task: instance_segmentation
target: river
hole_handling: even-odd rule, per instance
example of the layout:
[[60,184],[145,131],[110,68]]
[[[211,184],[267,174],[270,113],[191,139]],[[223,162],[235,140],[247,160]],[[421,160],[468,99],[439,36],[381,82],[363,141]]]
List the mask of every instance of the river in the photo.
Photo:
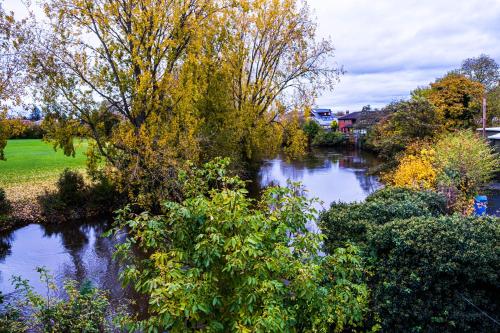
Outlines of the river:
[[[0,291],[9,296],[16,296],[10,280],[13,275],[28,279],[37,291],[43,293],[46,288],[39,282],[36,267],[46,267],[54,276],[57,285],[61,286],[64,280],[73,279],[79,281],[90,280],[98,287],[108,290],[112,304],[123,304],[124,299],[136,299],[135,295],[129,290],[122,288],[117,278],[120,268],[112,256],[114,246],[118,240],[99,237],[110,225],[105,221],[94,221],[79,224],[60,226],[50,228],[38,225],[29,225],[0,238]],[[366,171],[379,163],[373,155],[355,150],[318,149],[313,151],[309,156],[299,161],[287,161],[280,157],[263,163],[253,182],[253,191],[273,184],[286,185],[287,180],[300,181],[306,187],[308,197],[318,197],[323,203],[316,208],[327,208],[332,201],[352,202],[362,200],[381,186],[376,177],[371,175]],[[500,205],[497,195],[493,210],[496,211]],[[312,223],[309,228],[316,231],[317,227]]]

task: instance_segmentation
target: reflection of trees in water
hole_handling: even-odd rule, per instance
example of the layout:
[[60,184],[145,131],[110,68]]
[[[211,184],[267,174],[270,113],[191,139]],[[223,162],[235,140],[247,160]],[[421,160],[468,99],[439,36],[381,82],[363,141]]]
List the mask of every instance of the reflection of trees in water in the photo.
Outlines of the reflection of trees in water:
[[87,275],[86,272],[84,258],[82,258],[82,249],[88,244],[89,240],[87,236],[90,229],[88,226],[83,225],[79,226],[77,222],[67,222],[66,224],[60,225],[49,225],[43,227],[45,236],[56,236],[60,237],[63,246],[71,257],[75,270],[75,274],[74,279],[77,281],[84,281]]
[[[13,238],[12,234],[8,234],[4,235],[0,235],[0,261],[3,261],[7,256],[11,254],[11,246],[13,239]],[[1,274],[2,272],[0,270],[0,277],[1,279]]]
[[366,174],[366,171],[357,170],[354,173],[358,181],[360,186],[366,194],[367,193],[371,193],[380,188],[380,184],[375,176],[371,176]]
[[125,305],[131,299],[136,299],[138,305],[133,307],[136,311],[140,305],[147,304],[129,288],[123,288],[119,280],[119,273],[121,269],[120,263],[112,257],[116,246],[121,241],[113,238],[105,238],[101,236],[103,232],[109,229],[110,225],[107,221],[95,220],[97,221],[71,222],[66,225],[59,225],[44,227],[45,236],[56,236],[60,237],[62,243],[71,258],[74,269],[74,272],[64,272],[63,279],[73,279],[79,282],[90,280],[99,288],[105,290],[109,293],[111,304],[118,306]]
[[303,181],[306,175],[314,176],[317,173],[327,173],[335,169],[347,169],[351,170],[358,182],[362,190],[366,193],[370,193],[377,189],[380,185],[375,176],[371,175],[367,175],[367,171],[379,165],[380,163],[375,155],[360,150],[352,149],[329,149],[313,149],[304,159],[288,161],[281,156],[274,160],[263,163],[258,174],[253,177],[254,181],[249,185],[249,189],[253,196],[257,198],[262,187],[267,187],[271,185],[285,184],[288,179],[296,181]]
[[11,244],[13,240],[13,238],[12,234],[7,234],[5,235],[0,235],[0,261],[4,260],[6,256],[10,255],[11,253]]

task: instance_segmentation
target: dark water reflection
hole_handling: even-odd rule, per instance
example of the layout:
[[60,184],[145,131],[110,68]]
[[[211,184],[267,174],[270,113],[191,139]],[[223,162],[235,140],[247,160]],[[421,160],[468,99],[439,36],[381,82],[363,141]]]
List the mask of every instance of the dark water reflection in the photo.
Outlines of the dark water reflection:
[[7,295],[7,299],[17,297],[11,282],[11,276],[20,276],[24,279],[28,279],[37,292],[44,293],[45,289],[39,279],[39,275],[36,271],[36,267],[45,267],[53,275],[58,286],[62,286],[64,281],[71,279],[81,282],[89,280],[96,286],[108,291],[111,301],[115,305],[124,304],[124,300],[136,298],[132,291],[122,287],[118,280],[120,267],[117,261],[112,258],[114,248],[119,240],[101,237],[102,232],[108,229],[108,222],[98,221],[92,223],[70,223],[53,227],[46,227],[38,225],[30,225],[17,230],[10,234],[0,237],[0,291]]

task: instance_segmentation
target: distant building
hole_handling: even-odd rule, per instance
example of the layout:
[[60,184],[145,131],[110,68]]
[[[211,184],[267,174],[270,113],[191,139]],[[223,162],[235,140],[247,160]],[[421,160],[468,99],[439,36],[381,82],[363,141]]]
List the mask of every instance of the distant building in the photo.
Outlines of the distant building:
[[354,125],[358,122],[361,117],[363,113],[362,111],[358,112],[355,112],[349,113],[344,116],[338,118],[338,120],[339,130],[344,133],[349,133],[354,131]]
[[321,127],[326,128],[331,128],[332,121],[333,122],[338,120],[334,117],[331,110],[329,109],[312,109],[310,118],[321,126]]
[[[500,127],[491,127],[485,129],[486,137],[492,146],[494,146],[497,152],[500,152]],[[477,131],[478,132],[482,134],[483,130],[482,128],[478,128]]]

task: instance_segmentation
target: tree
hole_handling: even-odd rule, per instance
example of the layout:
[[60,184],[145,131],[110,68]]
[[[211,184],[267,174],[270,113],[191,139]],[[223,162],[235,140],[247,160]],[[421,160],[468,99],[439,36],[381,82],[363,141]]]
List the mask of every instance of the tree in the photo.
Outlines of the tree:
[[[301,133],[296,121],[288,121],[287,113],[298,113],[308,101],[304,96],[313,96],[317,88],[325,83],[332,83],[338,72],[323,65],[333,50],[329,42],[315,42],[315,26],[305,6],[300,6],[296,0],[232,2],[223,0],[182,1],[160,0],[133,1],[45,0],[46,15],[51,19],[51,32],[42,35],[34,59],[34,76],[38,79],[40,96],[53,125],[46,136],[71,154],[73,129],[59,130],[62,125],[76,122],[83,125],[87,136],[93,139],[91,158],[103,158],[123,188],[141,203],[150,204],[164,198],[179,197],[175,173],[189,160],[198,161],[225,154],[234,155],[235,160],[258,159],[283,143],[285,131]],[[291,100],[301,102],[293,103],[286,98],[293,91],[304,98]],[[301,143],[288,135],[286,144]]]
[[363,106],[361,111],[363,112],[367,112],[372,111],[371,105],[368,104],[368,105]]
[[500,120],[500,86],[497,86],[497,87],[488,92],[486,96],[487,102],[487,113],[488,123],[492,125],[492,126],[496,126],[499,124]]
[[395,159],[396,155],[404,150],[407,146],[416,141],[428,139],[434,137],[442,128],[442,119],[434,107],[426,99],[413,99],[409,101],[402,101],[393,103],[385,108],[382,113],[387,116],[374,126],[373,130],[368,133],[367,144],[384,158],[390,161]]
[[[131,330],[180,332],[193,331],[225,332],[232,331],[249,332],[340,331],[360,324],[366,309],[367,290],[361,282],[362,271],[357,250],[353,247],[341,248],[328,256],[320,256],[319,251],[322,235],[306,230],[306,223],[315,216],[309,200],[299,194],[300,188],[296,183],[290,188],[270,188],[264,192],[261,200],[257,203],[248,198],[242,180],[226,176],[227,159],[209,163],[185,177],[187,198],[181,203],[165,202],[163,216],[152,216],[145,213],[130,219],[128,210],[121,211],[117,230],[130,227],[129,240],[119,246],[118,255],[126,260],[127,265],[123,273],[124,282],[134,285],[137,291],[149,297],[149,320],[133,324]],[[130,252],[136,247],[147,256],[144,260],[130,262]]]
[[493,148],[482,138],[470,131],[460,131],[443,135],[436,143],[433,148],[435,152],[434,159],[434,163],[435,167],[438,171],[437,182],[438,189],[447,195],[450,205],[456,211],[467,213],[472,211],[472,206],[471,202],[483,187],[489,183],[499,168],[499,159]]
[[499,159],[493,148],[484,140],[471,131],[464,130],[444,134],[437,138],[435,142],[430,142],[410,145],[405,152],[398,160],[398,164],[395,170],[385,175],[384,179],[388,183],[395,186],[419,189],[429,189],[440,192],[446,196],[449,209],[466,215],[472,213],[472,202],[474,197],[492,178],[499,168]]
[[0,0],[0,160],[5,159],[4,150],[7,144],[7,139],[14,134],[15,129],[12,125],[12,123],[7,121],[7,115],[8,105],[19,105],[26,85],[26,66],[25,57],[28,46],[31,44],[31,37],[28,32],[28,28],[26,20],[20,21],[15,21],[13,13],[5,13]]
[[431,190],[436,188],[436,183],[437,173],[433,163],[435,159],[434,155],[434,151],[423,148],[416,154],[407,154],[398,160],[398,166],[394,172],[395,173],[390,174],[390,183],[395,186],[400,187],[410,188],[418,190]]
[[443,78],[431,84],[431,88],[428,94],[428,99],[436,108],[439,115],[444,121],[445,128],[449,130],[467,128],[473,128],[477,126],[475,120],[480,117],[480,109],[482,97],[484,92],[484,88],[482,84],[471,80],[462,75],[454,73],[450,73]]
[[493,89],[499,84],[500,78],[500,67],[493,58],[485,54],[481,54],[479,57],[469,58],[463,61],[461,68],[459,72],[464,75],[471,80],[480,83],[485,87],[488,92]]

